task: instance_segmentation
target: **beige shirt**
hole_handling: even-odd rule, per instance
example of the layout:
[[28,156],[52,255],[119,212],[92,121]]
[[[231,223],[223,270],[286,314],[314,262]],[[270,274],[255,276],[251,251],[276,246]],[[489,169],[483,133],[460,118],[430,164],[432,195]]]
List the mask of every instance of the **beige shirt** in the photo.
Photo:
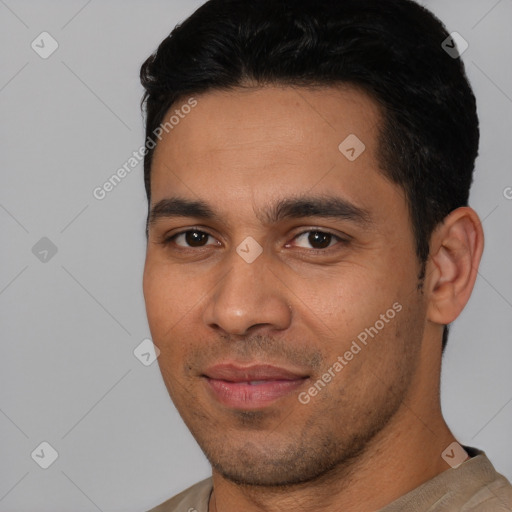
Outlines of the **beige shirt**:
[[[484,452],[468,447],[464,447],[469,454],[474,456],[455,468],[448,469],[377,512],[512,512],[512,486],[505,477],[497,473]],[[208,504],[210,495],[212,491],[212,478],[207,478],[147,512],[208,512]]]

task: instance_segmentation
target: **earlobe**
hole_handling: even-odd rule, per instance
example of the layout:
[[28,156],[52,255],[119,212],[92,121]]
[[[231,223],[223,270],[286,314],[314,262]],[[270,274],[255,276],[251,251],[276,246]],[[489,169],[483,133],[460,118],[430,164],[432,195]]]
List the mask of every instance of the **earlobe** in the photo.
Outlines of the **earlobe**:
[[474,210],[468,207],[461,207],[451,212],[433,234],[431,240],[431,254],[427,266],[427,278],[428,303],[427,318],[432,322],[445,325],[451,323],[462,311],[469,299],[475,283],[484,244],[484,237],[480,219]]

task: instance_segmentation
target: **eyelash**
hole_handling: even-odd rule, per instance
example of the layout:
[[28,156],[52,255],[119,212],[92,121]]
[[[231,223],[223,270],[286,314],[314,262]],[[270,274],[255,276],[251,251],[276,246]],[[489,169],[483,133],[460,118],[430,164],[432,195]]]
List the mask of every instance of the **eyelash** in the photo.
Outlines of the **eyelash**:
[[[348,245],[349,240],[333,233],[332,232],[318,229],[310,229],[299,233],[294,236],[293,240],[303,235],[310,233],[320,233],[325,235],[329,235],[338,241],[338,244],[330,245],[328,247],[320,249],[311,249],[299,248],[309,252],[313,252],[320,253],[318,252],[326,253],[336,249],[336,245]],[[192,228],[194,229],[189,229],[176,233],[171,236],[165,238],[159,243],[165,247],[169,246],[178,236],[188,234],[186,233],[195,232],[205,234],[214,238],[213,236],[207,232],[200,229]],[[198,249],[203,249],[208,246],[192,247],[177,246],[180,250],[189,251],[194,251]]]

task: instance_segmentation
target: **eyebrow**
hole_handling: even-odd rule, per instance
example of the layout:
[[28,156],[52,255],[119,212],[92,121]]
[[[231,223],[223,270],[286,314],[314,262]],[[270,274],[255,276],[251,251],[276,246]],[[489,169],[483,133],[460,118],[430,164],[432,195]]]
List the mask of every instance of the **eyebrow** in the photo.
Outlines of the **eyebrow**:
[[[324,196],[302,196],[280,199],[274,204],[269,205],[263,210],[256,213],[257,218],[264,224],[274,224],[287,219],[298,219],[308,217],[316,217],[347,220],[363,226],[371,223],[371,217],[368,211],[340,197],[322,195]],[[221,216],[217,213],[205,202],[201,200],[191,200],[180,197],[170,197],[158,201],[151,210],[148,219],[148,225],[153,224],[162,218],[185,217],[192,217],[204,220],[222,222]]]

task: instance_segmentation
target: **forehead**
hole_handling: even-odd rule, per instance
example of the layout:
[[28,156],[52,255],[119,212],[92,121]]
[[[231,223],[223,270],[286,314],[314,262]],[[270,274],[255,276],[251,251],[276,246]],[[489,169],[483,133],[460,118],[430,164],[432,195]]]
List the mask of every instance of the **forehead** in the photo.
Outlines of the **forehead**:
[[[321,87],[316,88],[268,86],[250,89],[236,89],[228,91],[211,91],[194,97],[198,104],[186,114],[181,114],[179,122],[163,135],[154,152],[151,179],[152,205],[166,197],[180,195],[215,203],[221,208],[241,207],[242,202],[250,198],[252,203],[281,197],[285,194],[300,195],[310,191],[321,194],[331,193],[337,190],[344,196],[364,206],[370,186],[376,190],[389,185],[378,168],[377,153],[378,128],[381,118],[379,107],[368,95],[352,87]],[[173,105],[164,120],[186,103],[186,99]]]

